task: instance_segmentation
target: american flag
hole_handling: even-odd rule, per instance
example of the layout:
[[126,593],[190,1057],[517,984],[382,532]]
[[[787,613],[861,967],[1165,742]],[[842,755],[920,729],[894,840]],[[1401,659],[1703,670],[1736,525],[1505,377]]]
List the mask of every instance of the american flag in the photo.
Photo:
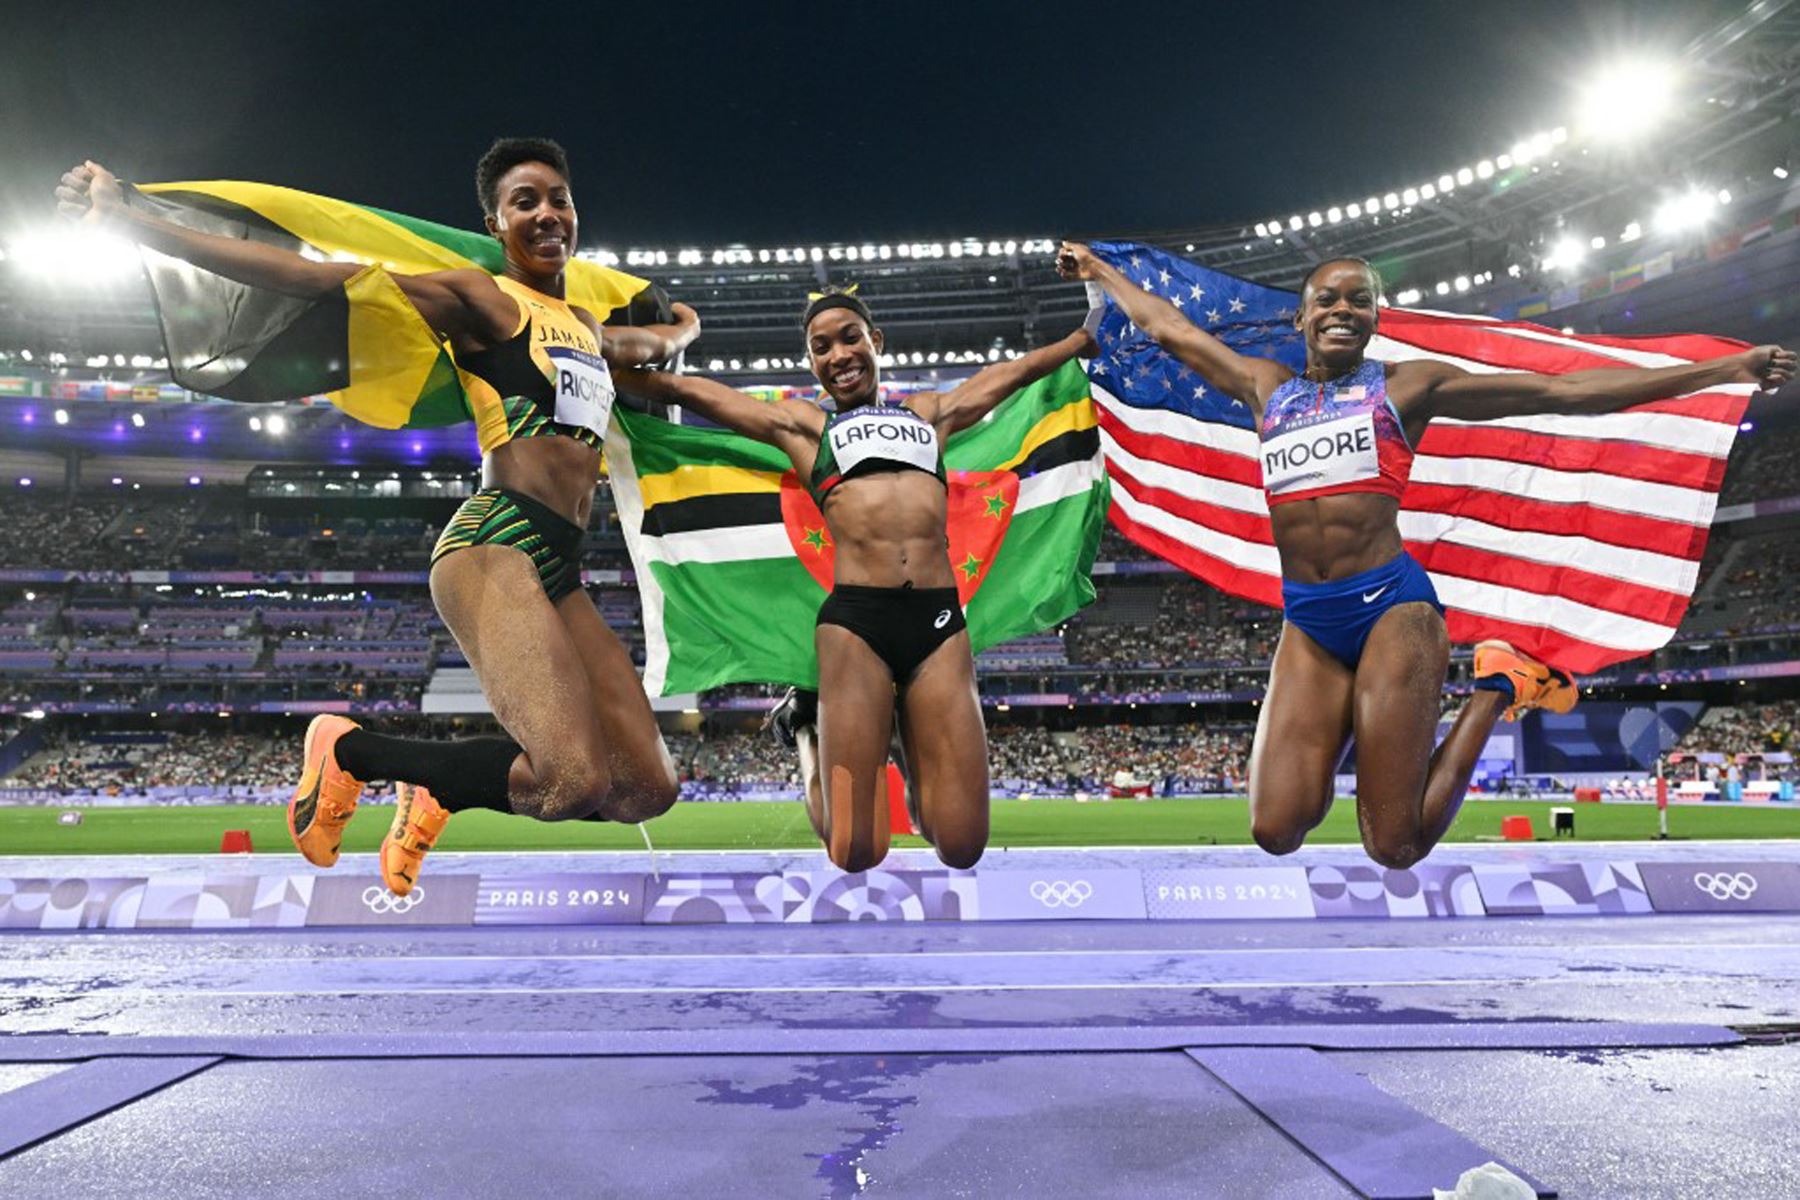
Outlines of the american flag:
[[[1753,385],[1727,385],[1606,415],[1508,418],[1487,422],[1434,420],[1420,441],[1398,521],[1408,549],[1433,576],[1455,642],[1501,637],[1526,653],[1571,672],[1588,672],[1653,651],[1673,636],[1694,591],[1729,452]],[[1112,522],[1127,538],[1226,592],[1279,607],[1280,571],[1263,494],[1258,439],[1250,412],[1160,349],[1109,302],[1097,331],[1102,353],[1089,365],[1104,450],[1113,487]],[[1385,307],[1367,356],[1380,360],[1438,359],[1474,372],[1523,371],[1556,374],[1587,369],[1675,365],[1737,353],[1743,343],[1699,334],[1632,338],[1567,335],[1532,324]],[[1134,282],[1178,306],[1191,320],[1238,351],[1303,367],[1304,345],[1292,323],[1298,298],[1136,244],[1110,243],[1091,247]]]

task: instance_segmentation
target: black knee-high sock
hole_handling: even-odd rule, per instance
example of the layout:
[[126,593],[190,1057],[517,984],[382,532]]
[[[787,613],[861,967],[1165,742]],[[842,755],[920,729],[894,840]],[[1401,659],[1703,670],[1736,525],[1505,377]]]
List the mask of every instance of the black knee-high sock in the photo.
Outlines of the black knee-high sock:
[[475,807],[510,813],[509,772],[522,747],[507,737],[482,737],[442,741],[396,737],[358,729],[345,734],[336,744],[335,753],[338,764],[358,780],[399,780],[425,787],[444,808],[453,812]]

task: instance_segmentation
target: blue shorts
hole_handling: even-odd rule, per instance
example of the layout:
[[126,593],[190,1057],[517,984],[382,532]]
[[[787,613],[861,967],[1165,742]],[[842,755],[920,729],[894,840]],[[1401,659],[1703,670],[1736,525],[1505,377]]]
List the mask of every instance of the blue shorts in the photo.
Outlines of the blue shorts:
[[1418,601],[1428,602],[1442,614],[1443,608],[1427,573],[1410,555],[1404,552],[1382,566],[1339,580],[1312,584],[1283,579],[1282,592],[1286,618],[1350,669],[1356,669],[1371,629],[1383,614],[1397,604]]

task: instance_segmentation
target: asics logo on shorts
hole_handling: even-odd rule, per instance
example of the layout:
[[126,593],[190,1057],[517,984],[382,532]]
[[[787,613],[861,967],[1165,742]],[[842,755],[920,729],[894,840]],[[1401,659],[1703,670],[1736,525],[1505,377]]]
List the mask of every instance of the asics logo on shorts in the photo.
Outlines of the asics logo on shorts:
[[948,608],[939,613],[934,622],[934,628],[938,629],[942,629],[949,623],[952,614]]
[[1078,908],[1094,893],[1090,883],[1084,880],[1067,881],[1063,880],[1037,880],[1030,885],[1030,895],[1048,908]]
[[371,886],[362,893],[362,901],[371,912],[380,915],[398,915],[407,913],[423,901],[425,893],[424,888],[415,888],[405,897],[398,896],[384,887]]
[[1693,875],[1693,881],[1696,887],[1718,901],[1735,900],[1739,901],[1751,899],[1759,887],[1755,876],[1747,872],[1713,874],[1703,872]]

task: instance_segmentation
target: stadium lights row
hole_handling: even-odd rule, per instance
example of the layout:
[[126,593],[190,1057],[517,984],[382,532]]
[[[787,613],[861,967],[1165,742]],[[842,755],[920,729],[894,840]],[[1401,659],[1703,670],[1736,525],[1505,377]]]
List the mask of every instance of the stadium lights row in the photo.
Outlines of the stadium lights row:
[[1369,196],[1364,200],[1291,215],[1284,221],[1278,218],[1256,222],[1254,231],[1258,237],[1281,239],[1286,233],[1391,213],[1397,214],[1465,186],[1545,157],[1569,138],[1567,128],[1558,127],[1550,131],[1537,133],[1516,143],[1509,152],[1440,175],[1435,181]]
[[708,250],[689,248],[672,251],[629,248],[623,255],[606,248],[579,251],[577,257],[609,266],[648,267],[669,266],[733,266],[763,264],[793,265],[829,262],[862,262],[980,258],[999,258],[1053,253],[1058,243],[1050,238],[995,240],[967,238],[945,242],[875,243],[800,247],[750,248],[741,245]]

